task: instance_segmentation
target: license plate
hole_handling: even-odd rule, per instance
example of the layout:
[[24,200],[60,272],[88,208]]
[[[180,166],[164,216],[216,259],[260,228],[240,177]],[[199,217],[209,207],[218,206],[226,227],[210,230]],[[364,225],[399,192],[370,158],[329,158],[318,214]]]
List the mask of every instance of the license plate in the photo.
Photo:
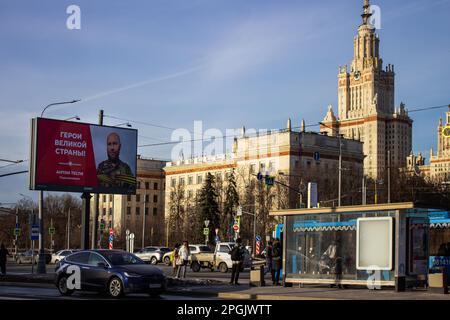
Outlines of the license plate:
[[151,284],[150,283],[149,288],[161,288],[161,284]]

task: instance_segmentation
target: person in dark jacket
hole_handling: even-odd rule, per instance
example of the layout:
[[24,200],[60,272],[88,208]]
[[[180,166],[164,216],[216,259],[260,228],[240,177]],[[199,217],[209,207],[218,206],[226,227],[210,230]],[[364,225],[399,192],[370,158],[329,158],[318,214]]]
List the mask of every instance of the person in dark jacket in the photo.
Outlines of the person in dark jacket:
[[276,239],[273,244],[272,251],[272,279],[273,285],[277,286],[281,285],[279,281],[281,271],[282,263],[282,248],[279,239]]
[[6,268],[7,256],[9,256],[9,252],[8,251],[5,247],[3,243],[2,242],[0,249],[0,271],[2,275],[6,275]]
[[236,241],[236,245],[230,252],[232,263],[232,273],[230,283],[231,285],[236,284],[234,285],[239,285],[238,281],[239,277],[240,270],[242,266],[244,259],[244,252],[245,248],[242,245],[242,240],[243,239],[239,238]]
[[266,268],[265,274],[270,273],[271,275],[272,271],[272,248],[273,244],[272,241],[269,241],[266,248],[266,255],[265,253],[266,264],[267,270]]

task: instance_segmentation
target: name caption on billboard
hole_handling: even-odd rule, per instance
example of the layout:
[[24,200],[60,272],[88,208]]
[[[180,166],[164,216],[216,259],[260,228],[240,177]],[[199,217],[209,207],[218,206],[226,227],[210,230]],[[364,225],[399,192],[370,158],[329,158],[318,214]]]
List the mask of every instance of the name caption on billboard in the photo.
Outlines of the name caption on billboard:
[[270,315],[272,305],[239,305],[228,304],[221,305],[221,307],[213,310],[213,307],[201,306],[190,306],[186,304],[183,306],[178,307],[177,314],[180,315],[192,315],[203,316],[205,319],[212,315],[236,315],[244,317],[251,315]]

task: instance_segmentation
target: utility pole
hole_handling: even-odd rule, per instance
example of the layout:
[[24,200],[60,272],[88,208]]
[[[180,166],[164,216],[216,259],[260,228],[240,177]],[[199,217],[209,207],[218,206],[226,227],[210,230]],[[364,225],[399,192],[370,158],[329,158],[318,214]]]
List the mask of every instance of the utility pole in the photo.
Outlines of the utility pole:
[[[146,197],[147,195],[145,190],[144,195],[144,203],[143,218],[142,235],[142,248],[146,247],[145,246],[145,234],[146,216]],[[145,188],[145,181],[144,183],[144,190]]]
[[[15,237],[15,254],[14,258],[16,258],[18,253],[18,236],[16,232]],[[19,224],[18,215],[18,207],[16,204],[16,223],[15,227],[18,228]]]
[[71,209],[69,206],[68,212],[67,229],[67,249],[70,249],[70,219],[71,213]]
[[388,178],[388,203],[391,203],[391,161],[390,150],[387,151],[388,157]]
[[365,177],[363,174],[362,185],[362,205],[366,205],[367,203],[366,184]]
[[[98,230],[99,210],[99,194],[95,192],[94,197],[94,205],[95,209],[94,210],[94,214],[92,226],[92,230],[91,249],[95,249],[97,242],[98,237],[99,239]],[[100,109],[99,114],[99,126],[103,126],[104,111]]]
[[[53,253],[53,234],[54,233],[50,232],[50,252]],[[53,218],[51,218],[50,227],[50,229],[53,229]]]

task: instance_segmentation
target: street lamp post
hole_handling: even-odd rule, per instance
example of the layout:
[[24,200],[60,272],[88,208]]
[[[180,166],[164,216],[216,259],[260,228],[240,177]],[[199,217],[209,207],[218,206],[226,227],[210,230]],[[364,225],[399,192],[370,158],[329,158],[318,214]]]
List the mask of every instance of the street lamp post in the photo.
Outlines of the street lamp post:
[[[44,238],[44,218],[43,211],[44,199],[43,192],[42,189],[39,193],[38,207],[39,209],[39,259],[37,269],[37,274],[46,274],[45,254],[44,247],[45,243]],[[78,100],[66,101],[53,103],[49,104],[42,110],[41,114],[41,118],[43,117],[45,112],[48,108],[56,105],[71,104],[81,101],[82,100]]]

